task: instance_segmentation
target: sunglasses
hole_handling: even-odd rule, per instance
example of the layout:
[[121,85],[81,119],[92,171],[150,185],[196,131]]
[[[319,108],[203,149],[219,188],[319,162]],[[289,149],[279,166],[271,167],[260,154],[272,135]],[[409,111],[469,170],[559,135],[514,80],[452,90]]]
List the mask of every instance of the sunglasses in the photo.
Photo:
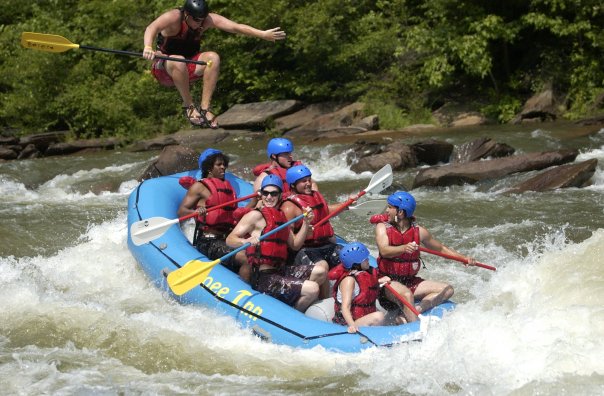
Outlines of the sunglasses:
[[265,197],[271,195],[269,196],[276,197],[278,196],[282,193],[279,191],[270,191],[262,190],[261,193],[261,195]]
[[194,17],[191,15],[189,15],[194,22],[198,23],[202,23],[205,19],[205,17]]

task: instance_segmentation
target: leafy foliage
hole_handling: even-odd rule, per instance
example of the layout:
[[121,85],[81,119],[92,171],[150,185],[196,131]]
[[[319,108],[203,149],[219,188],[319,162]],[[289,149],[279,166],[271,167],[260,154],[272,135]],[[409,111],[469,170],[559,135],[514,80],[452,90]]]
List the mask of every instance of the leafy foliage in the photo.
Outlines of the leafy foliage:
[[[490,104],[483,107],[484,112],[504,122],[510,119],[528,96],[545,86],[553,86],[556,92],[566,97],[567,117],[578,117],[594,110],[594,102],[604,92],[603,45],[604,8],[598,0],[539,0],[496,2],[476,0],[435,0],[428,2],[401,0],[305,0],[294,2],[283,0],[209,0],[211,10],[239,22],[263,29],[280,26],[288,33],[287,41],[274,43],[213,30],[206,33],[202,47],[221,54],[221,79],[214,97],[214,106],[219,112],[236,103],[293,98],[310,102],[364,100],[370,112],[380,114],[383,127],[392,128],[430,120],[430,109],[452,97],[481,97]],[[59,34],[77,43],[106,48],[142,51],[142,34],[147,24],[167,9],[180,6],[180,1],[154,0],[143,2],[131,0],[110,1],[41,0],[36,2],[5,2],[0,20],[0,70],[4,78],[0,83],[0,128],[26,132],[69,129],[76,138],[116,135],[131,139],[173,131],[187,123],[180,114],[180,99],[175,89],[162,88],[149,74],[149,62],[138,58],[81,50],[53,54],[23,49],[18,45],[22,31]],[[200,86],[195,85],[193,94],[200,95]]]

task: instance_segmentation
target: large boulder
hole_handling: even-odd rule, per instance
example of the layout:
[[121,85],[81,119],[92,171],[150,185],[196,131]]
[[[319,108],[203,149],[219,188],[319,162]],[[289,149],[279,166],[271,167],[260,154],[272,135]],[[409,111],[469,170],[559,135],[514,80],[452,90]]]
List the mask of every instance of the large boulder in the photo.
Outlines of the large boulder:
[[417,166],[417,159],[414,151],[410,146],[399,141],[396,141],[384,146],[378,143],[366,143],[360,140],[354,147],[352,153],[348,155],[347,162],[352,165],[350,169],[358,173],[366,171],[374,171],[378,170],[387,164],[390,164],[394,170],[401,170]]
[[50,145],[45,152],[45,156],[50,156],[65,155],[79,152],[84,150],[89,151],[98,151],[115,149],[119,144],[119,140],[115,138],[111,138],[107,139],[97,139],[79,140],[68,142],[55,143]]
[[454,146],[448,142],[438,141],[434,139],[429,139],[429,140],[418,142],[411,146],[416,157],[418,163],[421,163],[431,165],[435,165],[439,163],[448,163],[452,152],[454,148]]
[[30,159],[37,158],[42,156],[42,154],[35,145],[31,143],[27,145],[21,150],[17,159],[21,160],[22,159]]
[[218,117],[218,121],[221,127],[227,129],[263,129],[275,119],[282,116],[295,112],[302,106],[301,102],[294,100],[283,100],[279,101],[272,101],[243,104],[236,104]]
[[578,151],[569,149],[547,152],[539,152],[509,157],[458,164],[452,164],[421,169],[416,176],[413,184],[413,188],[424,186],[446,186],[468,184],[474,184],[482,180],[493,179],[497,179],[513,173],[544,169],[548,167],[564,164],[575,160]]
[[598,159],[591,159],[582,162],[564,165],[549,169],[507,190],[506,193],[519,193],[527,191],[546,191],[564,188],[574,187],[579,188],[587,185],[594,174],[598,163]]
[[4,146],[0,146],[0,159],[3,160],[13,160],[18,158],[19,152],[9,147]]
[[319,116],[307,123],[291,130],[286,134],[289,136],[314,136],[318,134],[324,134],[333,131],[340,135],[343,134],[357,133],[367,131],[367,124],[370,123],[375,126],[375,121],[370,121],[365,118],[363,111],[365,107],[364,103],[357,102],[346,106],[337,110],[337,111]]
[[276,118],[274,122],[274,129],[282,133],[286,133],[289,131],[311,122],[317,118],[323,115],[334,112],[343,107],[343,105],[330,102],[325,103],[311,104],[291,114],[290,114]]
[[50,145],[65,141],[67,137],[68,132],[64,131],[59,131],[55,132],[50,132],[38,134],[22,137],[18,143],[23,147],[25,147],[29,144],[33,144],[40,152],[44,153]]
[[485,159],[489,157],[496,158],[504,157],[512,155],[515,151],[515,149],[504,143],[498,143],[489,138],[483,137],[470,142],[459,145],[454,149],[451,158],[451,163],[465,163]]
[[149,165],[139,178],[139,180],[143,180],[172,174],[198,168],[198,161],[199,153],[191,148],[178,145],[164,147],[157,160]]
[[521,111],[511,122],[514,124],[537,121],[554,121],[557,117],[557,106],[553,90],[549,87],[538,93],[537,93],[526,101]]
[[382,153],[362,158],[351,166],[351,170],[355,172],[360,173],[365,171],[369,171],[374,172],[380,169],[387,164],[391,165],[393,169],[401,169],[403,163],[403,159],[400,153],[392,151],[388,151]]

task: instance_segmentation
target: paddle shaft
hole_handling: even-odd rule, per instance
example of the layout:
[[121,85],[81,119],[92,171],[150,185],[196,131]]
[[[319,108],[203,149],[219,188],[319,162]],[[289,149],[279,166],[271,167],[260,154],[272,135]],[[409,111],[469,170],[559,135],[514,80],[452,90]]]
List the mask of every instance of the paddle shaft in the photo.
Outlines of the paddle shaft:
[[[270,231],[264,234],[259,237],[259,241],[263,240],[277,232],[301,219],[307,215],[307,213],[304,213],[292,219]],[[231,257],[240,251],[241,251],[252,245],[248,242],[233,251],[222,257],[218,260],[221,261],[225,260]]]
[[[464,263],[464,264],[468,264],[468,260],[464,259],[427,248],[421,247],[419,247],[419,250],[423,252],[443,257],[449,259]],[[480,267],[494,271],[496,271],[496,267],[491,266],[489,265],[478,262],[476,262],[476,266]]]
[[[103,52],[133,56],[137,56],[142,57],[144,54],[136,52],[130,51],[109,49],[96,47],[84,45],[79,45],[79,48],[84,49]],[[160,59],[178,62],[198,64],[201,65],[207,65],[207,63],[203,61],[191,60],[192,59],[176,58],[167,56],[159,55],[155,55],[155,58]]]
[[[235,200],[234,200],[221,204],[207,208],[206,212],[210,212],[238,202],[253,198],[257,196],[257,193],[253,193],[246,196],[241,197]],[[176,219],[180,222],[187,219],[194,217],[199,214],[196,210],[194,212],[183,216]]]
[[[197,211],[193,211],[192,213],[175,219],[168,219],[160,217],[156,217],[138,221],[131,225],[131,238],[133,243],[138,246],[142,244],[147,243],[163,235],[171,226],[189,218],[199,215]],[[257,194],[252,194],[218,205],[208,208],[207,212],[254,197]]]
[[317,227],[323,224],[329,220],[331,218],[337,215],[343,211],[354,202],[367,193],[364,189],[354,198],[350,198],[341,205],[327,216],[322,219],[315,224],[314,223],[313,227]]
[[[182,295],[201,283],[205,278],[204,273],[211,270],[215,266],[221,262],[233,256],[252,245],[248,242],[235,249],[231,252],[211,262],[203,262],[195,260],[183,266],[183,267],[168,274],[167,280],[168,284],[174,293],[178,295]],[[309,213],[305,212],[270,231],[260,236],[259,241],[263,240],[277,232],[301,219]]]
[[392,170],[391,165],[387,164],[374,174],[368,186],[363,190],[358,193],[356,197],[350,198],[327,216],[315,223],[312,227],[317,227],[323,224],[333,217],[337,215],[357,200],[368,192],[374,193],[379,192],[391,185],[392,181]]
[[384,286],[402,303],[408,308],[417,316],[421,315],[420,314],[414,306],[408,301],[399,294],[389,283],[385,283]]

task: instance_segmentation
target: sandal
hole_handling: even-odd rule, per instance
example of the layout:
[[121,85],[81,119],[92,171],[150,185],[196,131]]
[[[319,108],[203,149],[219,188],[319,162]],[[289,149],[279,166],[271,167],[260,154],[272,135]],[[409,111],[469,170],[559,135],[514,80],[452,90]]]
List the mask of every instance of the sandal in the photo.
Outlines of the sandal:
[[[183,111],[184,115],[193,126],[203,126],[207,121],[206,117],[200,111],[194,104],[191,104],[187,106],[182,106]],[[195,115],[196,111],[199,115]]]
[[[219,125],[215,122],[217,117],[211,112],[209,108],[207,109],[200,109],[199,111],[201,116],[202,122],[200,126],[203,128],[219,129]],[[208,117],[208,113],[213,117],[210,118]]]

